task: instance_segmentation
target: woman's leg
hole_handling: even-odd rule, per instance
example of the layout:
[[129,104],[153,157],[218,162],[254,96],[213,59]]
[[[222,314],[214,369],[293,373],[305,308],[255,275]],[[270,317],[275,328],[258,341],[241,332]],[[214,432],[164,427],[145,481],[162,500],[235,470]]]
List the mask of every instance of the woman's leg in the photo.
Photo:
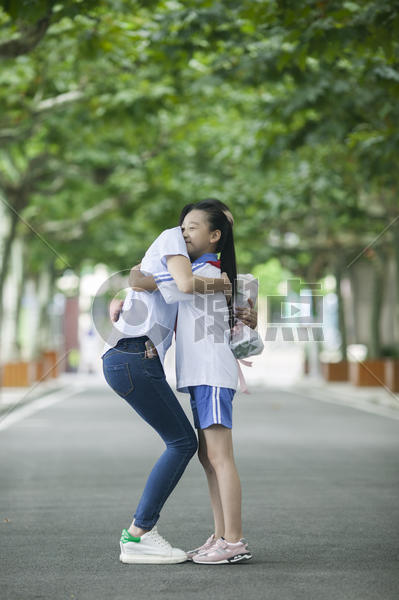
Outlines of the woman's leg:
[[217,538],[224,536],[225,530],[223,510],[218,483],[215,470],[208,458],[207,451],[206,439],[204,434],[204,430],[198,429],[198,440],[199,444],[198,449],[198,457],[204,469],[207,479],[214,519],[215,537]]
[[141,535],[152,528],[159,518],[161,509],[180,479],[188,463],[197,450],[198,445],[196,435],[179,402],[167,382],[158,357],[145,359],[139,354],[124,352],[122,358],[117,352],[103,358],[103,368],[105,378],[114,391],[124,398],[145,421],[156,430],[166,444],[166,449],[155,464],[148,478],[129,530],[132,535]]
[[224,521],[224,533],[223,537],[229,542],[238,542],[243,536],[242,530],[241,509],[241,485],[234,459],[232,436],[232,429],[221,425],[214,424],[202,430],[206,443],[207,456],[209,461],[215,472],[219,491]]

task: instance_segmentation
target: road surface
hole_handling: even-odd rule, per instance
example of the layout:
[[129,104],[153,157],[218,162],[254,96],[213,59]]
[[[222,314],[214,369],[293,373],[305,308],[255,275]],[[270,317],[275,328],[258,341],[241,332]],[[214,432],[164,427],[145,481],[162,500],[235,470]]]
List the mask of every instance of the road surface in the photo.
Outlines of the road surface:
[[[247,564],[211,566],[186,563],[175,565],[125,565],[119,562],[119,538],[123,527],[129,527],[147,475],[164,446],[154,431],[138,417],[128,404],[108,388],[100,376],[93,376],[94,382],[30,414],[0,432],[1,577],[0,596],[4,600],[95,600],[125,600],[129,598],[200,599],[212,597],[281,600],[397,600],[399,585],[399,421],[347,407],[335,405],[265,387],[251,387],[251,395],[236,394],[233,418],[236,460],[242,481],[244,534],[255,557]],[[187,550],[203,543],[213,530],[205,476],[195,455],[163,510],[157,529],[174,545]],[[191,421],[188,395],[177,394]]]

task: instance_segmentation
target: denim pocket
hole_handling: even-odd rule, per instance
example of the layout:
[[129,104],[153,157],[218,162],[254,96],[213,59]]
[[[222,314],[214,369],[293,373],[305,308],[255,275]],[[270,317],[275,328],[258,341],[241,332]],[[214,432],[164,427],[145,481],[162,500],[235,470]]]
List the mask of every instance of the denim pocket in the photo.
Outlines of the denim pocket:
[[142,359],[142,363],[144,372],[149,378],[154,379],[160,380],[165,379],[165,375],[163,367],[161,362],[158,356],[149,358],[145,357]]
[[103,370],[105,379],[112,389],[120,396],[126,396],[134,389],[134,385],[132,379],[128,363],[123,363],[121,364],[103,364]]

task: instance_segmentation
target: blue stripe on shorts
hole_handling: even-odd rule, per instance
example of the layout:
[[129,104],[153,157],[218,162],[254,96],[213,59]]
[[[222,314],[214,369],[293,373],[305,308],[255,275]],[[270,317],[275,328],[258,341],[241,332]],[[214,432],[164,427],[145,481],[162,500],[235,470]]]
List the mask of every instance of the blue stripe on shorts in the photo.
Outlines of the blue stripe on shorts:
[[229,388],[206,385],[200,385],[196,386],[187,386],[190,393],[190,401],[194,419],[194,426],[200,429],[204,429],[214,424],[220,424],[231,429],[232,427],[232,402],[236,390]]

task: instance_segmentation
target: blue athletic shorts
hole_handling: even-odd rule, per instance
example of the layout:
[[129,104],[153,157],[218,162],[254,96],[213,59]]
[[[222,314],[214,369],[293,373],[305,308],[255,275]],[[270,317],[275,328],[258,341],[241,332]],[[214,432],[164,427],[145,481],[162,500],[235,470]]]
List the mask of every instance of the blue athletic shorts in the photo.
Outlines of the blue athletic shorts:
[[188,388],[190,394],[190,401],[194,419],[194,426],[199,429],[204,429],[213,424],[220,424],[228,428],[232,429],[232,402],[236,390],[229,388],[204,385],[190,386]]

